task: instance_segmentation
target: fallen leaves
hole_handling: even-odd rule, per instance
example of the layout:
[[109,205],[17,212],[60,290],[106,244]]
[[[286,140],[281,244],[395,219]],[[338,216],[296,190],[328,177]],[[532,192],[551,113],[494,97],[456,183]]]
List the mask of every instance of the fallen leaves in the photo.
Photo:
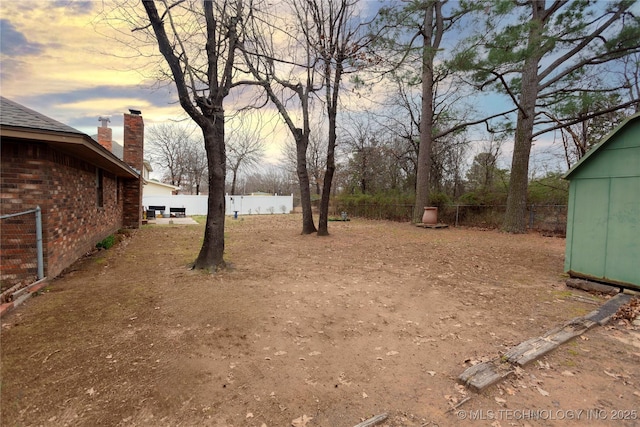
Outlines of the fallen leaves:
[[291,425],[294,427],[306,427],[307,425],[313,418],[303,414],[302,416],[293,420],[292,419]]
[[631,299],[628,303],[621,306],[613,317],[613,320],[625,320],[629,322],[633,322],[636,318],[640,317],[640,298],[636,297]]
[[537,391],[543,396],[548,397],[546,396],[550,396],[550,393],[539,387],[536,387]]

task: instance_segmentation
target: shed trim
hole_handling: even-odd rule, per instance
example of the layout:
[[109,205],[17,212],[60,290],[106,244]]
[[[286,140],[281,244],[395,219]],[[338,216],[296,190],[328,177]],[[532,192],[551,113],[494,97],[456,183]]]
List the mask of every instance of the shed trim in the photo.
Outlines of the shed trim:
[[614,135],[617,133],[629,123],[637,119],[640,119],[640,113],[637,113],[628,117],[624,120],[614,129],[604,137],[602,141],[597,144],[591,149],[570,169],[561,177],[564,179],[570,179],[570,177],[574,172],[576,170],[580,168],[595,152],[600,150],[603,146],[607,145]]

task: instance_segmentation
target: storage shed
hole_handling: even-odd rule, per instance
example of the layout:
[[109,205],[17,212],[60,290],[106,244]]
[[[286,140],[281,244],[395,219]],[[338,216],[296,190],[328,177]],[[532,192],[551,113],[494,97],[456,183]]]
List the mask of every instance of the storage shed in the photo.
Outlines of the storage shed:
[[567,225],[565,269],[571,276],[640,289],[640,113],[628,118],[593,148],[565,174],[564,178],[570,180]]

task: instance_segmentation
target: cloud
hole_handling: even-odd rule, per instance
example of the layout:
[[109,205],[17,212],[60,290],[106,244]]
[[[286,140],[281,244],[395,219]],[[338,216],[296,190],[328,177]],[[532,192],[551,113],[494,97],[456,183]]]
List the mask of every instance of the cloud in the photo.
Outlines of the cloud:
[[132,108],[147,106],[162,108],[171,105],[172,96],[169,88],[161,88],[154,90],[142,85],[129,86],[109,85],[97,85],[92,87],[75,89],[23,97],[21,99],[32,104],[49,105],[55,104],[62,108],[68,108],[85,107],[93,105],[92,109],[102,109],[102,114],[109,114],[111,109]]
[[58,1],[53,1],[52,6],[56,8],[60,8],[64,9],[66,14],[73,15],[86,15],[94,11],[97,2],[93,1],[84,1],[60,0]]
[[13,23],[5,19],[0,19],[0,51],[1,53],[10,57],[14,57],[28,55],[37,55],[43,52],[44,48],[44,45],[35,42],[31,42],[26,38],[24,34],[17,30]]

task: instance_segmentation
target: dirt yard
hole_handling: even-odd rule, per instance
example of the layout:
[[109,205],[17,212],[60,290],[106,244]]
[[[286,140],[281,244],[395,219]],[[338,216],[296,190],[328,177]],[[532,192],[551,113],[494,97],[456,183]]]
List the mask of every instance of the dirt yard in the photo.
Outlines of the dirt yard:
[[[351,427],[379,413],[389,413],[385,426],[558,426],[589,425],[640,426],[640,387],[640,331],[624,320],[594,329],[521,370],[506,381],[479,394],[468,391],[455,380],[470,365],[494,358],[513,346],[596,308],[605,298],[566,288],[563,270],[564,239],[537,235],[512,236],[494,231],[463,229],[430,230],[397,223],[358,220],[330,223],[330,237],[302,236],[300,216],[269,215],[227,220],[227,258],[233,268],[214,275],[189,270],[202,242],[203,225],[147,225],[117,246],[82,259],[39,294],[2,319],[1,422],[2,426],[304,426]],[[450,409],[467,397],[471,398],[455,410]]]

